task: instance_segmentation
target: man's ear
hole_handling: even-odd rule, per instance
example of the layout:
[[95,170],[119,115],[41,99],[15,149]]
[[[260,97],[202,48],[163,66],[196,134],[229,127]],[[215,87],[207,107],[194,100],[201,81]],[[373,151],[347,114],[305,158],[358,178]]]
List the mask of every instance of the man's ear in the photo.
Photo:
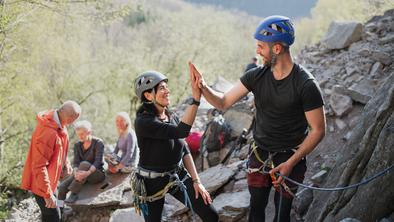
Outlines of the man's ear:
[[273,53],[277,55],[281,54],[283,50],[284,50],[282,45],[278,43],[273,45],[273,50],[272,48]]

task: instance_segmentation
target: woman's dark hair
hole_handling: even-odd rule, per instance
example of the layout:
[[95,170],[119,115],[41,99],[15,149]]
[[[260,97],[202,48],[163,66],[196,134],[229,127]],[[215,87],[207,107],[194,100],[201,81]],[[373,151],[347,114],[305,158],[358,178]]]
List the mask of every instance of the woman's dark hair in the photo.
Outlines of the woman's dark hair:
[[[152,91],[152,89],[147,89],[149,90],[145,90],[142,94],[141,98],[141,102],[145,103],[147,102],[151,102],[145,97],[144,93],[147,92],[151,93]],[[161,82],[160,82],[154,87],[155,91],[156,93],[158,88],[158,87]]]

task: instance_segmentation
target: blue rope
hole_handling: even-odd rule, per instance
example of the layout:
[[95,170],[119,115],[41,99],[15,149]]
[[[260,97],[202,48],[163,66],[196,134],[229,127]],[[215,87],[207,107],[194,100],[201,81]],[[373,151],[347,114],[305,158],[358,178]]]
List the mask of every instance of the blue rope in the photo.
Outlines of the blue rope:
[[[286,180],[295,184],[302,187],[309,189],[323,191],[338,191],[355,188],[366,184],[375,179],[383,175],[389,171],[394,167],[394,164],[382,171],[369,178],[358,183],[342,187],[325,188],[315,187],[308,185],[300,183],[292,179],[277,172],[275,174],[278,176],[280,176]],[[263,173],[269,173],[269,172],[263,169]]]
[[147,203],[140,203],[139,206],[142,212],[145,216],[148,216],[149,212]]
[[187,188],[184,182],[188,177],[186,176],[181,180],[180,180],[178,175],[176,174],[174,175],[175,179],[175,183],[179,188],[182,193],[183,193],[184,197],[184,202],[185,206],[190,208],[193,215],[194,215],[194,212],[190,198],[187,192]]

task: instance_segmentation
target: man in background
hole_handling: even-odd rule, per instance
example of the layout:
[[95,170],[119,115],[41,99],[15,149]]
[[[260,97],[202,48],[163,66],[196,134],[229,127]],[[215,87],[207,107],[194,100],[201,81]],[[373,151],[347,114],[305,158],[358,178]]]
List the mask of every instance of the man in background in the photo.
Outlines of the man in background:
[[22,177],[21,188],[32,192],[40,208],[43,222],[55,222],[60,221],[61,217],[59,206],[57,206],[57,200],[55,192],[64,164],[68,175],[72,173],[72,168],[68,163],[67,156],[69,144],[69,139],[66,127],[74,122],[81,114],[81,108],[75,101],[66,101],[57,109],[40,112],[37,116],[37,125],[32,135],[31,142],[24,168]]

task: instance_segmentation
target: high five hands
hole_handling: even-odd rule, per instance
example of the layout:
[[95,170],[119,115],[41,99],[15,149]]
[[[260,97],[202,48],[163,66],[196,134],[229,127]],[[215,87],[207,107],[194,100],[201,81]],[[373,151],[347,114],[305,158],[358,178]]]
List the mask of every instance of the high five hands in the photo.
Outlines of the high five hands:
[[189,61],[189,68],[190,76],[192,84],[193,85],[197,85],[199,89],[203,89],[206,85],[206,83],[203,77],[200,72],[196,69],[195,65]]

